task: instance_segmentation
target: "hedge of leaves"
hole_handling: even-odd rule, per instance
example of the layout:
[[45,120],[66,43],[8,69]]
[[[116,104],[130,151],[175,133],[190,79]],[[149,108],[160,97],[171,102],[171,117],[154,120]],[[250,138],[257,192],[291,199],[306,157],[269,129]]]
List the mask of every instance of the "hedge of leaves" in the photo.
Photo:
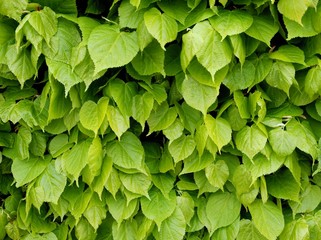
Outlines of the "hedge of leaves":
[[135,239],[191,239],[321,239],[321,153],[321,3],[317,0],[161,0],[90,0],[86,1],[64,0],[9,1],[0,1],[0,171],[1,208],[0,213],[0,239]]

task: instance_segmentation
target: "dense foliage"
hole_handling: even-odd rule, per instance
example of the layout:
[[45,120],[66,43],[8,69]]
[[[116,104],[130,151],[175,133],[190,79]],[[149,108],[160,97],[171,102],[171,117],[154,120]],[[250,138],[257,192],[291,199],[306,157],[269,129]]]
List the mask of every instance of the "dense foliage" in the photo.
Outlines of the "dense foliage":
[[0,0],[0,195],[1,199],[0,220],[0,239],[135,239],[191,239],[321,239],[321,149],[321,3],[317,0],[127,0],[82,0],[34,0]]

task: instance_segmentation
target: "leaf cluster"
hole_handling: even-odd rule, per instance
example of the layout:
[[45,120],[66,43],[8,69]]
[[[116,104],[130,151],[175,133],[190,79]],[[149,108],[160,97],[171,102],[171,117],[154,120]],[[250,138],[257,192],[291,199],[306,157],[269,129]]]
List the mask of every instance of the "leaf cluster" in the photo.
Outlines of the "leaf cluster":
[[161,0],[116,0],[112,1],[94,0],[80,1],[70,0],[0,1],[0,239],[161,239],[232,239],[319,239],[321,235],[321,99],[321,3],[317,0]]

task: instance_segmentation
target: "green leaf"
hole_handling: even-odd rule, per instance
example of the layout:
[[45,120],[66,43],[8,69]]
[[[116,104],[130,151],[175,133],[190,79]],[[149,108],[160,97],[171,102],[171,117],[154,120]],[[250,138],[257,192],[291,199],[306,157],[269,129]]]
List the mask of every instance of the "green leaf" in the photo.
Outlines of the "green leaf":
[[[110,177],[112,170],[113,170],[112,165],[112,160],[110,157],[106,156],[105,156],[102,162],[101,168],[100,169],[100,173],[94,180],[92,184],[92,187],[93,189],[99,196],[101,198],[105,185],[107,185],[107,180],[113,177]],[[120,182],[118,178],[118,182],[120,185]],[[111,181],[113,180],[112,178]]]
[[231,48],[226,39],[222,40],[220,34],[214,30],[212,26],[206,21],[199,23],[201,29],[200,33],[204,40],[201,48],[196,54],[198,61],[210,72],[213,79],[216,72],[224,67],[229,64],[232,58],[232,52]]
[[269,132],[269,141],[271,145],[273,150],[279,155],[281,156],[285,156],[289,155],[293,152],[296,147],[296,136],[293,134],[279,127],[274,129]]
[[210,195],[207,202],[206,207],[206,214],[209,221],[211,225],[210,233],[214,232],[221,227],[225,227],[233,223],[239,216],[241,208],[241,204],[233,193],[223,192],[218,192]]
[[220,188],[223,192],[224,188],[223,188],[229,176],[229,169],[227,165],[224,160],[219,160],[214,163],[212,163],[205,168],[205,173],[207,180],[208,178],[209,183],[215,187]]
[[277,61],[273,63],[272,68],[270,72],[267,76],[266,79],[267,83],[271,86],[282,90],[289,95],[289,90],[292,85],[292,84],[296,83],[295,76],[295,70],[294,66],[290,63],[288,63],[280,61]]
[[224,227],[220,228],[213,233],[212,238],[213,239],[236,239],[237,235],[238,237],[239,230],[240,220],[237,218],[232,224],[226,227]]
[[124,116],[117,107],[114,107],[110,105],[107,108],[107,117],[109,124],[111,128],[118,138],[120,138],[127,130],[130,126],[129,118],[128,116]]
[[247,239],[250,240],[267,240],[267,238],[262,235],[255,226],[252,221],[251,221],[247,219],[242,219],[240,222],[240,227],[238,235],[236,239],[239,240]]
[[265,43],[269,46],[270,46],[270,42],[274,35],[278,32],[279,28],[270,17],[264,16],[253,16],[253,23],[250,28],[246,30],[246,34],[256,39]]
[[76,238],[80,240],[91,239],[95,239],[96,237],[96,235],[95,230],[85,218],[81,218],[77,225],[76,224],[75,230],[75,234]]
[[316,66],[311,68],[310,68],[307,74],[306,75],[304,83],[304,89],[306,93],[308,93],[311,98],[314,94],[319,93],[321,92],[321,81],[321,70],[320,66]]
[[306,11],[308,7],[306,3],[306,0],[289,0],[291,1],[285,0],[280,0],[277,5],[279,12],[285,16],[286,17],[299,23],[300,24],[302,24],[301,20]]
[[89,130],[92,130],[97,136],[98,132],[98,131],[105,117],[109,100],[108,98],[101,98],[97,104],[94,102],[90,100],[86,101],[82,106],[79,113],[79,119],[82,126]]
[[180,137],[183,133],[184,127],[181,122],[180,120],[176,119],[173,124],[164,130],[163,129],[163,134],[171,141],[172,141]]
[[302,18],[301,24],[284,16],[283,19],[288,33],[287,40],[289,40],[298,37],[309,37],[317,35],[321,30],[319,25],[318,24],[321,18],[320,12],[321,8],[320,7],[316,9],[310,8],[308,8]]
[[63,192],[67,182],[67,177],[62,174],[56,170],[55,166],[55,162],[52,161],[37,179],[34,186],[37,197],[38,198],[43,202],[51,202],[58,205],[58,201],[62,193]]
[[223,118],[218,118],[216,119],[212,117],[212,116],[208,114],[205,118],[205,125],[208,131],[209,136],[217,146],[220,151],[223,146],[224,146],[228,144],[231,140],[232,129],[231,128],[228,122]]
[[297,202],[289,201],[289,204],[293,212],[293,214],[301,213],[305,213],[314,211],[321,201],[321,190],[319,186],[309,184],[304,188],[300,194],[299,198],[299,202]]
[[212,163],[213,163],[215,159],[213,155],[208,151],[203,151],[205,152],[201,155],[197,154],[197,153],[195,150],[194,153],[184,160],[184,167],[180,174],[185,174],[190,173],[197,172],[204,169]]
[[157,41],[153,41],[145,47],[143,51],[137,54],[135,58],[131,62],[135,70],[141,75],[151,75],[155,73],[160,73],[165,76],[164,67],[165,53]]
[[19,0],[17,1],[1,1],[0,4],[0,14],[3,15],[7,16],[14,19],[18,21],[20,21],[22,15],[24,10],[26,10],[28,3],[28,1],[26,0]]
[[100,200],[97,194],[93,194],[84,213],[83,214],[90,224],[96,231],[102,222],[102,220],[106,218],[106,208],[105,203]]
[[119,178],[118,172],[115,168],[111,167],[111,170],[109,175],[105,184],[106,189],[112,194],[114,198],[116,198],[116,194],[121,186],[121,182]]
[[251,159],[258,153],[263,149],[267,141],[267,139],[266,135],[262,132],[258,126],[254,124],[250,127],[246,126],[239,131],[236,135],[235,142],[237,147],[241,152],[245,154]]
[[57,135],[50,141],[48,149],[52,157],[55,158],[57,157],[69,149],[73,144],[68,142],[68,135],[66,134],[61,134]]
[[142,195],[148,198],[149,198],[148,193],[151,183],[151,181],[150,177],[146,176],[147,175],[141,173],[131,174],[127,174],[120,172],[119,171],[119,176],[120,180],[125,188],[129,191],[133,193]]
[[132,102],[132,106],[131,113],[132,111],[132,116],[135,120],[139,122],[143,130],[145,127],[145,123],[146,121],[149,117],[153,108],[154,104],[154,99],[152,95],[149,93],[147,92],[141,95],[137,95],[133,98]]
[[240,35],[232,35],[234,36],[230,36],[229,38],[234,51],[233,50],[234,55],[238,58],[242,66],[244,64],[246,56],[246,51],[245,40],[244,36]]
[[218,88],[207,86],[200,83],[194,79],[189,75],[187,75],[184,80],[181,87],[181,92],[187,104],[203,113],[203,115],[206,115],[208,109],[216,100],[219,93],[219,92]]
[[165,197],[169,198],[169,194],[173,188],[175,180],[176,179],[169,174],[153,174],[152,177],[152,181],[155,186],[160,190]]
[[87,163],[88,159],[88,152],[90,147],[91,141],[86,140],[74,145],[72,149],[66,152],[61,156],[62,166],[62,167],[66,173],[73,177],[72,181],[76,180],[77,183],[78,181],[78,177],[79,177],[82,170],[83,170]]
[[262,154],[259,154],[254,157],[252,161],[246,157],[243,156],[243,160],[244,164],[249,171],[250,171],[252,176],[253,182],[259,177],[265,175],[270,174],[278,170],[283,164],[286,158],[278,156],[275,152],[270,153],[269,151],[269,158],[268,158]]
[[285,62],[298,63],[304,65],[305,65],[305,56],[303,51],[299,48],[293,45],[283,45],[277,50],[269,54],[269,56],[271,59],[280,60]]
[[112,226],[113,239],[122,239],[130,240],[134,240],[138,239],[136,237],[138,228],[137,223],[135,220],[126,220],[128,221],[124,221],[120,226],[118,226],[115,221]]
[[236,168],[234,172],[232,181],[234,186],[235,187],[237,196],[239,200],[243,205],[247,206],[253,202],[256,198],[259,191],[257,184],[253,184],[251,173],[244,165],[241,165]]
[[[169,197],[167,198],[156,188],[152,188],[149,192],[150,199],[143,197],[140,199],[142,211],[145,216],[150,219],[154,221],[157,225],[160,230],[161,226],[161,225],[163,221],[172,215],[175,210],[176,206],[176,195],[174,190],[173,190],[169,193]],[[184,215],[183,218],[184,220]]]
[[64,117],[71,108],[71,103],[69,99],[65,97],[64,92],[64,86],[56,80],[52,79],[50,82],[50,90],[51,90],[49,107],[48,112],[48,122],[49,122],[54,119],[58,119]]
[[47,146],[47,136],[43,133],[39,131],[36,131],[32,133],[32,139],[29,146],[30,151],[34,156],[38,156],[42,157],[46,154],[45,153]]
[[192,10],[186,5],[188,4],[179,0],[173,0],[175,1],[169,0],[164,0],[160,2],[159,1],[158,5],[162,11],[166,13],[169,16],[175,19],[184,25],[186,17],[190,14],[188,13]]
[[138,201],[136,200],[131,201],[127,204],[124,196],[120,194],[117,194],[114,199],[114,197],[108,194],[106,198],[106,202],[108,206],[110,214],[111,214],[118,224],[121,224],[124,220],[128,219],[133,216],[137,207]]
[[281,235],[279,236],[280,240],[295,239],[311,239],[310,237],[309,230],[309,226],[306,220],[304,219],[299,219],[295,221],[291,221],[290,223],[286,224],[284,229]]
[[87,165],[84,170],[82,176],[83,174],[83,181],[90,185],[93,181],[95,177],[101,174],[101,171],[103,159],[103,149],[101,141],[99,137],[95,137],[92,142],[88,150],[88,156]]
[[195,143],[194,139],[191,135],[187,136],[186,135],[182,135],[182,136],[176,139],[172,142],[170,142],[169,147],[169,151],[171,154],[173,158],[175,163],[179,163],[178,162],[183,160],[192,154],[195,148]]
[[134,134],[130,132],[125,132],[120,139],[121,140],[116,140],[107,145],[107,153],[111,158],[114,164],[122,168],[127,169],[131,169],[136,170],[143,173],[145,172],[143,165],[144,153],[144,149],[140,141]]
[[44,159],[43,159],[39,157],[33,157],[23,160],[15,160],[13,161],[11,170],[14,178],[16,182],[16,187],[20,187],[30,182],[38,177],[46,169],[50,161],[50,160],[49,156]]
[[299,200],[300,184],[296,182],[294,178],[289,170],[285,170],[285,171],[275,173],[275,174],[266,177],[266,181],[269,194],[279,199],[283,199],[290,200],[298,202]]
[[253,22],[253,17],[248,13],[244,11],[238,10],[228,11],[222,10],[224,11],[219,11],[217,16],[215,16],[209,19],[212,25],[215,29],[217,31],[220,33],[223,39],[228,35],[236,35],[246,31],[252,24]]
[[244,65],[238,64],[234,65],[233,67],[223,82],[229,89],[233,92],[237,90],[242,90],[247,88],[251,86],[255,79],[255,67],[252,62],[246,61],[245,61]]
[[[95,72],[97,73],[103,70],[110,68],[119,67],[125,65],[131,61],[135,57],[139,50],[139,47],[137,41],[137,36],[136,32],[126,32],[120,31],[119,27],[114,25],[109,25],[105,24],[97,27],[92,31],[88,40],[88,47],[89,53],[94,62],[95,66]],[[122,56],[121,58],[118,56]]]
[[19,49],[15,48],[17,47],[13,45],[11,46],[10,46],[6,54],[6,55],[8,66],[11,72],[15,75],[22,86],[24,85],[25,81],[26,81],[36,74],[36,70],[32,62],[32,58],[31,53],[26,47],[23,47]]
[[203,30],[203,24],[196,24],[193,29],[189,31],[182,36],[182,50],[180,54],[181,65],[184,72],[185,72],[188,66],[197,52],[201,49],[203,42],[204,42],[201,34]]
[[144,19],[146,27],[149,32],[160,44],[163,49],[165,49],[165,44],[172,41],[176,39],[178,28],[176,21],[165,13],[161,13],[158,9],[154,8],[150,9],[144,13]]
[[189,225],[190,222],[195,214],[195,209],[194,211],[195,204],[193,199],[187,192],[183,192],[182,195],[178,196],[177,199],[177,207],[180,208],[184,216],[185,220],[185,222]]
[[272,202],[268,201],[265,203],[258,199],[253,202],[253,203],[249,205],[249,210],[251,214],[255,227],[259,230],[260,233],[268,239],[275,239],[280,235],[284,228],[284,220],[282,212],[283,211]]
[[182,240],[185,234],[186,222],[183,214],[181,209],[177,207],[176,207],[173,213],[166,219],[161,223],[161,226],[159,231],[156,235],[160,234],[158,239],[163,240],[169,240],[167,239],[176,240]]
[[28,21],[33,28],[35,29],[38,34],[42,36],[48,45],[50,45],[50,40],[54,35],[57,31],[57,27],[58,23],[56,15],[54,11],[47,7],[45,7],[40,11],[35,11],[31,13]]
[[128,1],[122,1],[118,9],[119,17],[119,22],[120,28],[126,28],[124,27],[133,28],[137,28],[140,22],[142,22],[145,10],[138,10]]
[[164,102],[155,109],[157,110],[152,111],[148,119],[147,118],[147,122],[149,126],[149,134],[153,132],[162,130],[168,128],[175,120],[177,116],[177,113],[175,108],[173,107],[169,108],[168,103]]

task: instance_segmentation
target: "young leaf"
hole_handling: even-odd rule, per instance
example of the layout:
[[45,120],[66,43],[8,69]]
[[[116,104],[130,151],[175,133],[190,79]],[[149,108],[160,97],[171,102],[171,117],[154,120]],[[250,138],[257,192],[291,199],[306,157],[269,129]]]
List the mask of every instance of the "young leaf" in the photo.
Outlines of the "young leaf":
[[154,103],[154,99],[152,95],[149,93],[147,92],[142,95],[137,95],[133,98],[132,103],[133,101],[131,112],[132,112],[132,116],[135,120],[139,122],[142,128],[143,129],[144,129],[146,120],[148,119],[152,110]]
[[[120,31],[119,27],[114,25],[113,26],[105,24],[97,27],[91,32],[88,42],[88,47],[89,53],[95,65],[95,72],[97,73],[103,70],[110,68],[119,67],[125,65],[131,61],[135,57],[139,50],[136,31],[131,33]],[[122,56],[121,58],[118,56]]]
[[206,115],[208,109],[216,100],[219,92],[218,88],[207,86],[202,84],[198,82],[189,75],[187,75],[182,83],[181,92],[187,104],[203,113],[203,115]]
[[77,144],[70,150],[64,153],[61,158],[62,162],[62,167],[65,172],[73,177],[72,181],[73,180],[74,180],[78,181],[78,177],[79,177],[81,172],[86,165],[88,160],[88,151],[90,147],[91,141],[85,140],[87,141],[81,141],[83,142]]
[[267,238],[262,235],[255,226],[252,221],[251,221],[247,219],[242,219],[240,222],[240,227],[239,232],[237,236],[236,240],[241,240],[245,239],[252,240],[267,240]]
[[130,126],[129,118],[128,116],[124,116],[117,107],[114,107],[110,105],[107,108],[107,117],[109,124],[111,128],[118,138],[120,138],[127,130]]
[[147,28],[147,29],[150,33],[160,44],[163,49],[165,49],[165,44],[172,41],[176,39],[178,28],[176,21],[165,13],[162,14],[159,10],[155,8],[152,8],[145,12],[144,17],[145,24]]
[[304,90],[312,97],[314,94],[319,93],[321,92],[321,81],[321,70],[320,66],[316,66],[311,68],[310,68],[307,74],[306,75],[304,83]]
[[310,236],[309,225],[306,219],[300,218],[300,219],[292,221],[291,222],[286,224],[284,229],[281,235],[279,236],[280,240],[295,239],[311,239]]
[[231,224],[239,217],[241,206],[241,204],[233,193],[223,192],[218,192],[210,195],[207,202],[206,207],[206,214],[209,221],[211,225],[210,233],[212,233],[221,227],[225,227]]
[[58,23],[57,18],[55,12],[51,9],[47,7],[45,7],[40,11],[35,11],[31,13],[28,21],[32,27],[36,30],[38,34],[42,36],[48,45],[50,45],[50,40],[54,35],[57,31],[57,27]]
[[210,72],[213,80],[216,72],[224,67],[229,64],[232,58],[232,52],[231,48],[226,39],[222,40],[220,34],[214,30],[212,26],[206,21],[197,24],[200,24],[202,28],[200,29],[202,30],[200,34],[204,37],[204,41],[202,46],[196,54],[198,61]]
[[215,187],[220,188],[223,192],[224,188],[223,188],[229,176],[229,169],[226,163],[222,160],[218,160],[217,162],[209,164],[205,169],[205,173],[207,180],[208,178],[209,183]]
[[90,224],[96,231],[102,222],[102,220],[106,218],[106,207],[104,202],[99,199],[98,195],[94,193],[91,198],[86,209],[83,214]]
[[195,148],[195,143],[194,139],[191,135],[187,136],[186,135],[182,135],[182,136],[176,139],[172,142],[169,145],[169,151],[171,154],[173,158],[175,163],[179,163],[178,162],[183,160],[192,154]]
[[23,13],[24,10],[26,10],[28,3],[28,1],[26,0],[21,0],[17,1],[1,1],[0,4],[0,14],[6,16],[7,16],[16,20],[19,22]]
[[265,134],[260,130],[258,126],[254,124],[250,127],[246,126],[242,129],[236,134],[235,142],[238,149],[248,156],[251,159],[258,153],[263,149],[267,141],[267,138]]
[[66,176],[58,172],[55,167],[55,164],[52,160],[49,165],[47,167],[37,179],[35,184],[34,187],[39,199],[43,202],[51,202],[58,205],[58,201],[60,197],[63,192],[67,182],[67,180]]
[[131,174],[127,174],[120,172],[119,171],[119,176],[120,180],[125,188],[129,191],[133,193],[142,195],[148,198],[149,198],[148,193],[151,183],[151,181],[150,177],[146,176],[147,175],[141,173]]
[[91,130],[97,135],[100,127],[105,117],[105,115],[107,111],[107,107],[109,100],[108,98],[101,98],[97,104],[94,102],[90,100],[85,102],[82,106],[80,110],[79,115],[80,122],[86,129]]
[[289,0],[291,1],[285,0],[280,0],[277,5],[279,12],[282,14],[286,17],[299,23],[300,24],[302,24],[301,20],[306,11],[308,7],[305,0]]
[[253,63],[249,61],[245,61],[244,65],[238,64],[234,65],[233,67],[223,82],[229,89],[233,92],[237,90],[242,90],[247,88],[251,86],[255,79],[255,67]]
[[228,11],[223,11],[225,10],[218,12],[218,15],[211,18],[209,20],[212,25],[215,29],[217,31],[220,33],[223,39],[228,35],[236,35],[246,31],[252,24],[253,22],[253,18],[250,14],[245,11],[238,10]]
[[144,153],[144,149],[140,141],[134,134],[130,132],[125,132],[121,137],[121,138],[110,143],[107,148],[107,155],[110,156],[114,164],[125,169],[131,169],[136,170],[139,172],[145,173],[145,170],[143,166]]
[[159,231],[156,235],[156,237],[159,233],[159,238],[157,239],[164,240],[170,239],[173,240],[182,240],[185,234],[186,222],[183,214],[181,209],[177,207],[176,207],[173,213],[166,219],[161,223],[161,226]]
[[220,151],[223,146],[224,146],[228,144],[231,140],[231,136],[232,132],[231,128],[229,124],[226,120],[222,118],[218,118],[216,119],[212,117],[212,116],[208,114],[205,118],[205,125],[209,133],[209,136],[217,146]]
[[249,29],[247,29],[245,33],[250,36],[256,39],[265,43],[269,46],[270,46],[270,42],[273,37],[278,31],[279,28],[270,17],[262,16],[254,16],[253,19],[253,23]]
[[288,63],[280,61],[277,61],[273,63],[272,68],[270,72],[267,76],[266,79],[267,83],[271,86],[282,90],[289,95],[289,90],[292,84],[296,83],[295,76],[295,70],[294,66],[290,63]]
[[298,63],[304,65],[305,65],[305,56],[303,51],[299,48],[293,45],[282,45],[278,50],[273,52],[269,54],[269,57],[273,59],[280,60],[285,62]]
[[157,41],[153,41],[145,47],[143,51],[137,54],[135,58],[131,62],[135,70],[141,75],[151,75],[155,73],[160,73],[165,76],[164,67],[165,53]]
[[172,107],[170,109],[166,101],[159,106],[158,105],[157,109],[152,112],[147,120],[147,122],[149,126],[149,134],[153,132],[162,130],[168,128],[175,120],[177,116],[177,114],[176,109]]
[[281,156],[285,156],[289,155],[293,152],[296,147],[297,143],[295,135],[279,127],[274,129],[269,132],[269,141],[271,145],[273,150],[279,155]]
[[257,199],[253,203],[249,205],[249,210],[251,214],[255,227],[259,230],[260,233],[268,239],[275,239],[280,235],[284,228],[284,217],[280,208],[277,207],[273,202],[269,201],[265,202],[264,204],[261,200]]
[[12,164],[12,173],[14,178],[16,182],[16,187],[20,187],[28,183],[29,183],[40,175],[42,174],[42,173],[47,167],[50,162],[50,158],[46,156],[45,160],[40,157],[30,157],[32,158],[21,160],[14,160]]
[[299,202],[300,185],[301,184],[297,183],[289,170],[285,170],[287,171],[278,172],[273,175],[269,176],[266,177],[266,181],[269,194],[279,199],[285,199],[294,201]]
[[129,202],[129,204],[126,203],[126,200],[122,194],[117,194],[114,199],[114,197],[109,194],[108,194],[106,198],[106,202],[108,206],[110,214],[111,214],[118,224],[121,224],[124,220],[128,219],[133,215],[136,208],[137,208],[138,200],[134,200]]
[[[156,222],[157,225],[160,230],[161,226],[161,225],[164,220],[171,216],[174,211],[175,211],[176,205],[176,195],[173,189],[169,194],[169,198],[167,198],[156,188],[152,188],[149,192],[150,199],[143,197],[140,199],[142,211],[145,216],[150,219]],[[184,217],[183,215],[183,219],[185,220]]]

